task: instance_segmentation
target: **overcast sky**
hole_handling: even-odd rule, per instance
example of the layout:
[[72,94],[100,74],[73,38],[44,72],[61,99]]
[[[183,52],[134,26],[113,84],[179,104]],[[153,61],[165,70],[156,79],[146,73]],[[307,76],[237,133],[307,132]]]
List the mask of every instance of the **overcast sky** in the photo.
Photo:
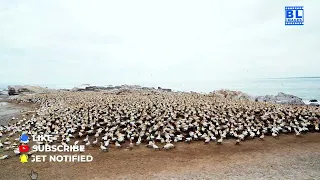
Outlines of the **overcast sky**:
[[[0,0],[0,84],[16,83],[39,84],[80,84],[84,83],[101,84],[155,84],[199,82],[236,79],[303,76],[320,76],[320,27],[319,8],[320,2],[316,0],[240,0],[212,0],[208,1],[170,0],[155,1],[151,0],[118,1],[96,0],[56,0],[52,1],[36,0]],[[284,7],[290,5],[305,5],[305,25],[289,27],[284,25]]]

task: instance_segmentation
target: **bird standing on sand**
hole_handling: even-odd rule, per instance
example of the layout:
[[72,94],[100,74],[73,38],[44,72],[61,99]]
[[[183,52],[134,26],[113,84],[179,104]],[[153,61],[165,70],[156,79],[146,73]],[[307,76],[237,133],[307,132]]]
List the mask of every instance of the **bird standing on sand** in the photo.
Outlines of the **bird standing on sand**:
[[103,146],[103,144],[104,143],[100,142],[100,149],[103,151],[108,151],[107,147]]

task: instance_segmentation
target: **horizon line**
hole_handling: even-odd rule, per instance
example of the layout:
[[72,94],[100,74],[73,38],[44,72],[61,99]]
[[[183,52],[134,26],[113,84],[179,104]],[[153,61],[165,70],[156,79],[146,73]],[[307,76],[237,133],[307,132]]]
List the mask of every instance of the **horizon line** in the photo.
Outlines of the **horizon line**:
[[298,76],[296,77],[284,77],[270,78],[261,78],[264,79],[306,79],[311,78],[309,79],[314,78],[320,78],[320,76]]

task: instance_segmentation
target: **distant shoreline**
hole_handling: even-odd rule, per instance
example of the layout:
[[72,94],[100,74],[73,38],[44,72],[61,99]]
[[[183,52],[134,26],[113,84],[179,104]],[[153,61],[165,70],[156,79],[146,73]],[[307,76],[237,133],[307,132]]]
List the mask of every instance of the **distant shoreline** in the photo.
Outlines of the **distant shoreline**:
[[320,80],[320,76],[312,76],[314,77],[310,76],[312,77],[288,77],[274,78],[262,78],[265,79],[310,79],[319,78]]
[[[175,90],[160,87],[156,88],[152,87],[147,87],[136,85],[106,86],[94,86],[87,84],[85,84],[80,86],[72,88],[64,89],[50,89],[45,87],[37,86],[10,86],[8,90],[8,95],[32,94],[52,93],[57,92],[79,92],[86,91],[91,92],[89,91],[96,92],[113,92],[128,91],[126,90],[133,91],[145,91],[156,92],[156,91],[160,92],[185,93],[198,93],[192,91],[188,92],[184,91],[173,91]],[[278,104],[297,105],[303,105],[320,106],[319,102],[320,100],[316,99],[303,99],[297,96],[281,92],[279,92],[275,95],[254,96],[243,92],[244,91],[240,91],[225,89],[221,89],[219,90],[215,90],[209,93],[199,93],[199,94],[215,95],[224,98],[228,98],[232,100],[246,100],[260,102],[266,102]]]
[[[251,82],[241,81],[234,81],[202,82],[198,82],[198,84],[175,84],[169,83],[164,87],[170,87],[175,92],[195,92],[203,94],[209,94],[210,92],[217,91],[223,89],[228,89],[234,91],[240,91],[245,93],[254,98],[261,96],[271,95],[276,96],[279,92],[283,92],[287,94],[291,94],[300,98],[305,102],[314,99],[320,100],[320,77],[314,76],[312,77],[292,77],[272,78],[262,79],[255,79]],[[53,90],[66,89],[71,90],[71,89],[80,87],[91,86],[112,87],[122,86],[124,85],[114,85],[92,84],[84,84],[80,85],[70,84],[45,84],[38,87],[48,87],[48,89],[55,89]],[[139,85],[127,85],[130,86],[135,86],[139,87],[152,88],[156,89],[155,84],[143,84]],[[7,89],[7,85],[0,85],[0,95],[1,93],[1,89]],[[305,81],[304,79],[311,79]],[[290,80],[294,80],[293,82]]]

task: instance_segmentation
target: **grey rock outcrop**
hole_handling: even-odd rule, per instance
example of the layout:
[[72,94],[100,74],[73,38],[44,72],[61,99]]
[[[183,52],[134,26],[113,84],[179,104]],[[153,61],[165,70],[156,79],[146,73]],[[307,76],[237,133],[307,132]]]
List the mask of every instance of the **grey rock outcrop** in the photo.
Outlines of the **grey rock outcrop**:
[[15,95],[25,94],[40,93],[45,93],[52,92],[56,91],[56,90],[45,88],[38,86],[27,86],[29,85],[24,86],[18,85],[14,85],[16,86],[8,86],[8,93],[10,96]]
[[216,96],[221,98],[225,98],[235,100],[251,100],[252,98],[248,95],[247,94],[240,91],[224,90],[216,90],[218,91],[214,91],[209,95]]
[[310,106],[314,106],[319,107],[320,105],[319,103],[315,102],[309,104]]
[[296,96],[288,94],[281,92],[279,92],[276,96],[270,95],[263,96],[259,96],[255,98],[255,101],[262,102],[268,102],[280,104],[300,105],[305,105],[305,104],[302,99]]
[[108,88],[107,87],[99,86],[89,86],[84,89],[87,91],[94,91],[107,90]]
[[83,88],[77,87],[74,88],[70,91],[101,91],[110,89],[109,87],[97,86],[88,86]]
[[[86,84],[74,88],[70,90],[73,91],[109,91],[107,92],[111,91],[126,90],[154,90],[154,88],[144,87],[137,85],[122,85],[114,86],[110,85],[106,86],[94,86]],[[167,89],[161,89],[167,91],[169,90]]]

